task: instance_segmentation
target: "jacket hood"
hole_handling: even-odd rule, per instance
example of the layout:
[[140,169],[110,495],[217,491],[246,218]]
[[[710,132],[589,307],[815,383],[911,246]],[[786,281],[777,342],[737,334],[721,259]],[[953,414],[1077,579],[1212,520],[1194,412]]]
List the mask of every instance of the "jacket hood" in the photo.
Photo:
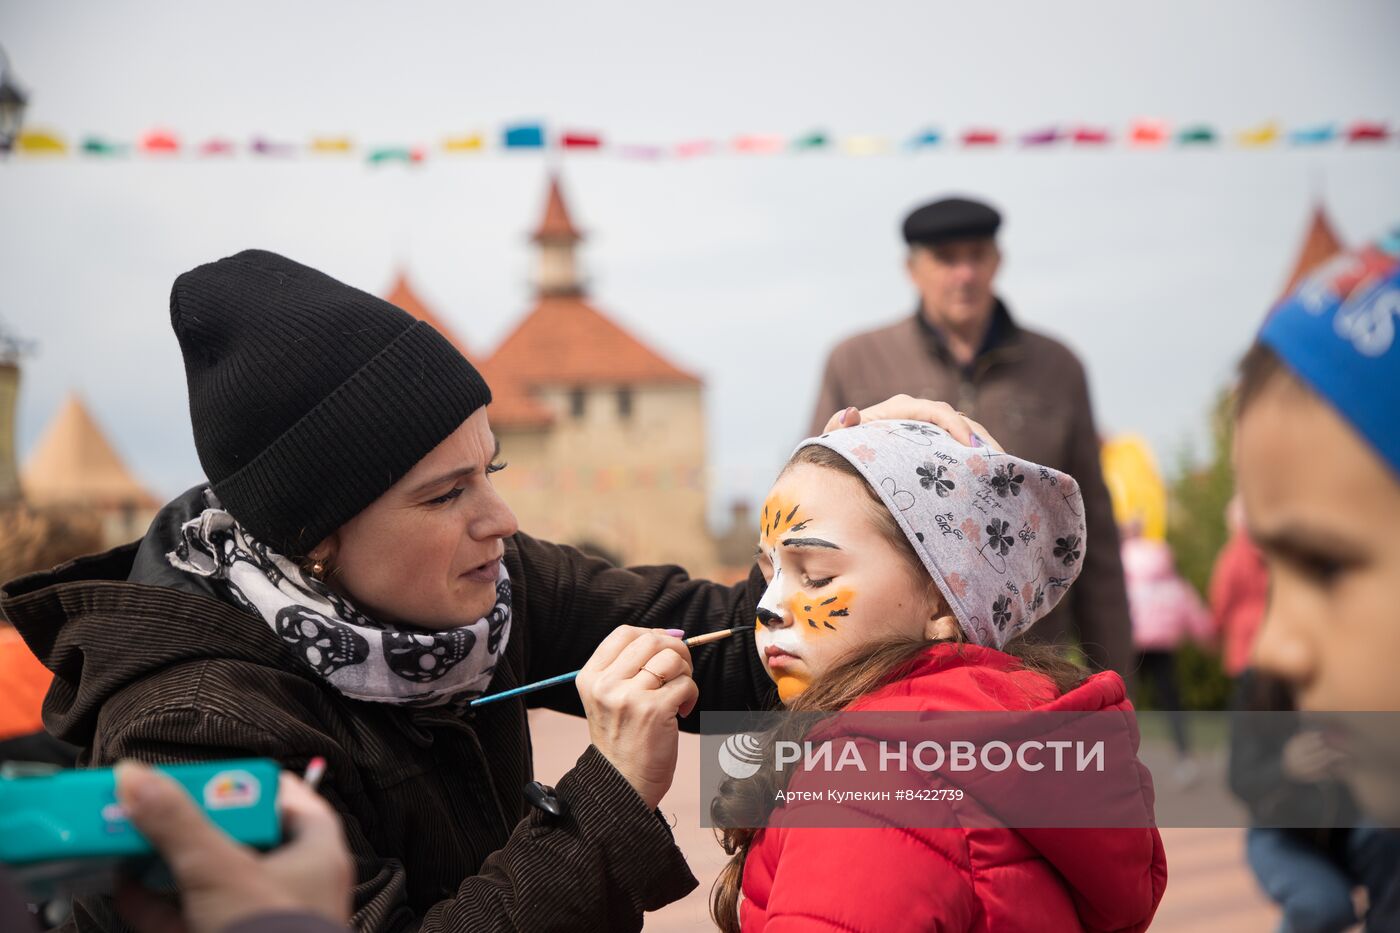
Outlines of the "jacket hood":
[[[922,656],[906,676],[852,705],[851,710],[1016,711],[1062,713],[1058,723],[1077,714],[1102,714],[1095,723],[1120,723],[1105,735],[1109,761],[1126,759],[1114,756],[1114,749],[1135,762],[1132,768],[1121,768],[1109,783],[1094,785],[1105,790],[1093,803],[1096,810],[1145,816],[1141,826],[1068,828],[1060,827],[1019,827],[1013,830],[1055,867],[1064,880],[1086,929],[1122,930],[1144,928],[1154,912],[1166,885],[1166,860],[1160,837],[1154,829],[1154,791],[1150,771],[1136,759],[1140,739],[1133,708],[1121,677],[1113,672],[1095,673],[1061,696],[1047,677],[1025,669],[1015,657],[985,647],[965,644],[936,646]],[[989,777],[986,795],[1005,794],[1013,769]],[[1055,807],[1048,798],[1037,806]],[[1104,729],[1091,725],[1096,735]]]
[[143,539],[97,555],[82,557],[49,570],[20,577],[0,587],[0,608],[34,653],[55,676],[42,710],[47,731],[61,739],[86,748],[92,745],[98,714],[104,704],[128,685],[155,671],[204,659],[238,660],[302,674],[270,628],[259,618],[227,601],[212,583],[172,568],[163,556],[174,548],[180,525],[203,509],[202,485],[177,497],[160,511]]

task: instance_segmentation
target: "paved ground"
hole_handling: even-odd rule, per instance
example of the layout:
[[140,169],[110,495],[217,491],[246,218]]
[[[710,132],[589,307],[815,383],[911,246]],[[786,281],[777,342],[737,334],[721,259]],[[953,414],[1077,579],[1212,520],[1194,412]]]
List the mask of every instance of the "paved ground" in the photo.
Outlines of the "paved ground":
[[[1277,913],[1260,892],[1243,860],[1243,830],[1234,829],[1163,829],[1169,868],[1168,889],[1151,929],[1158,931],[1268,933],[1277,927]],[[683,735],[676,781],[661,808],[676,820],[676,836],[702,886],[688,898],[647,917],[646,929],[655,933],[714,929],[708,917],[707,899],[711,883],[726,859],[710,831],[699,828],[698,739]],[[537,710],[531,716],[538,777],[547,783],[558,778],[587,746],[586,726],[582,720]],[[1167,778],[1158,780],[1163,805],[1175,806],[1189,792],[1193,804],[1208,812],[1228,813],[1229,806],[1219,789],[1219,762],[1206,761],[1202,780],[1189,791],[1178,790]],[[1157,774],[1170,769],[1153,768]],[[1149,765],[1156,756],[1148,754]]]

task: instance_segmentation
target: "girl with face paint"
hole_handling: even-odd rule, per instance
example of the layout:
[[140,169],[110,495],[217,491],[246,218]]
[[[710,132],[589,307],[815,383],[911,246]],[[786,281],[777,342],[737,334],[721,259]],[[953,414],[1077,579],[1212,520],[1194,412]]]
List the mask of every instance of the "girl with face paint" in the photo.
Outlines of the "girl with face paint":
[[[922,711],[1055,709],[1132,713],[1122,680],[1113,672],[1090,675],[1043,646],[1027,645],[1021,636],[1058,602],[1083,565],[1084,509],[1073,478],[1010,456],[994,445],[965,446],[934,427],[903,421],[878,421],[803,441],[774,485],[761,513],[757,557],[768,586],[757,608],[755,646],[785,708],[798,712],[872,709]],[[1165,887],[1165,856],[1156,829],[785,828],[724,830],[723,843],[732,857],[712,894],[712,915],[726,933],[821,922],[843,930],[999,929],[1025,925],[1027,905],[1035,904],[1040,929],[1144,929]],[[717,825],[735,825],[756,797],[774,798],[772,774],[724,784],[712,809]]]

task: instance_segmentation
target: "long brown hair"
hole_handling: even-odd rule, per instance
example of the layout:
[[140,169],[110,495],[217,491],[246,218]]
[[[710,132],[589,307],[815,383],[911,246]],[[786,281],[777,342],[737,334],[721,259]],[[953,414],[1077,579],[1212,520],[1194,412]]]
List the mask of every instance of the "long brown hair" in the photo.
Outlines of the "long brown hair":
[[[879,640],[854,653],[818,678],[806,690],[783,705],[784,710],[798,714],[834,713],[850,705],[859,698],[901,678],[932,645],[942,642],[962,643],[961,632],[957,638],[943,639],[900,637]],[[885,539],[897,550],[916,579],[923,577],[942,612],[948,609],[913,547],[889,511],[854,466],[834,450],[820,446],[805,446],[795,453],[782,472],[805,463],[856,478],[865,491],[872,521]],[[723,933],[740,933],[738,900],[745,862],[757,830],[750,828],[716,829],[720,844],[731,857],[718,876],[711,892],[711,917]],[[710,807],[715,826],[756,825],[755,814],[767,814],[780,786],[774,771],[765,768],[746,780],[726,779]],[[1024,668],[1046,676],[1061,694],[1081,684],[1088,673],[1062,655],[1055,646],[1029,643],[1019,636],[1000,650],[1018,659]],[[800,729],[813,717],[798,715],[792,728]],[[765,747],[770,749],[777,734],[766,736]]]

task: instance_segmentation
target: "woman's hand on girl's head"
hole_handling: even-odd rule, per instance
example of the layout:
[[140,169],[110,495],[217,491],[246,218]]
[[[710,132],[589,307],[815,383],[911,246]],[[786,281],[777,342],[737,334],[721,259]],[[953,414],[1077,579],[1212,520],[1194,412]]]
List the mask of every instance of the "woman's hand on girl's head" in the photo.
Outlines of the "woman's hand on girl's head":
[[679,729],[677,717],[690,714],[698,699],[698,689],[693,679],[689,647],[672,632],[621,625],[602,642],[580,672],[576,684],[587,718],[591,742],[633,787],[649,808],[654,810],[671,785],[677,761]]
[[824,433],[855,426],[867,421],[898,419],[926,422],[940,427],[965,446],[987,446],[998,452],[1005,452],[1001,445],[994,439],[983,425],[961,413],[945,402],[922,399],[901,394],[864,409],[847,408],[833,414],[823,429]]

